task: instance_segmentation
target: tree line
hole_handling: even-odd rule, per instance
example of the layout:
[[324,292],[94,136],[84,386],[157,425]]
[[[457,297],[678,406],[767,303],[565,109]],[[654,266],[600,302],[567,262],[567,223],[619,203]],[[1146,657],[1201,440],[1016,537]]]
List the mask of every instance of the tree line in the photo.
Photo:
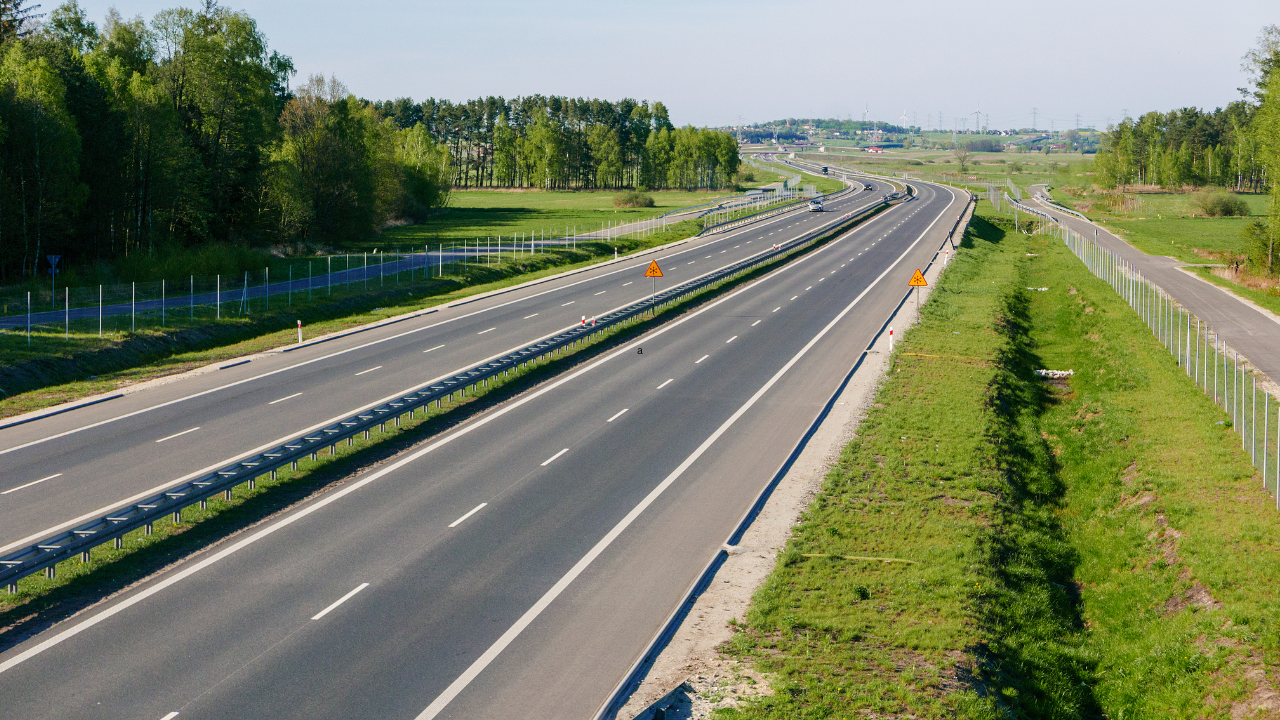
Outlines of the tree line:
[[1127,118],[1104,133],[1094,168],[1100,185],[1111,190],[1134,184],[1157,185],[1174,191],[1187,186],[1216,186],[1242,192],[1270,192],[1269,222],[1255,221],[1244,231],[1245,250],[1254,269],[1273,277],[1280,272],[1280,26],[1272,25],[1264,28],[1255,47],[1245,54],[1243,65],[1254,87],[1240,89],[1244,97],[1210,113],[1191,107],[1167,112],[1149,112],[1136,119]]
[[218,246],[282,246],[289,251],[314,251],[400,222],[415,222],[448,203],[451,187],[617,188],[718,188],[731,184],[738,167],[737,146],[729,134],[672,125],[663,104],[554,97],[488,98],[456,104],[444,100],[372,102],[355,97],[335,78],[312,77],[293,88],[293,60],[271,48],[252,17],[206,0],[198,9],[164,9],[149,21],[111,11],[101,24],[90,21],[75,0],[69,0],[43,16],[19,0],[0,0],[0,283],[18,282],[47,273],[49,255],[63,255],[65,265],[111,267],[121,256],[162,254]]
[[625,99],[618,101],[534,95],[509,99],[491,96],[458,103],[430,98],[419,103],[407,98],[373,103],[374,108],[402,129],[422,124],[432,140],[448,149],[450,161],[449,181],[455,187],[512,187],[554,189],[716,189],[731,186],[739,166],[737,142],[732,135],[712,130],[672,126],[665,104]]

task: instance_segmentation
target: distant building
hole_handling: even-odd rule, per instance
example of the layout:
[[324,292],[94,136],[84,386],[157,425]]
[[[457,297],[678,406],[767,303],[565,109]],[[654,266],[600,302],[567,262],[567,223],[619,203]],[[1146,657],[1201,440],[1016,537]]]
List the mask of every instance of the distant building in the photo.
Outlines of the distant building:
[[866,152],[871,153],[883,153],[884,151],[882,148],[873,146],[866,149]]

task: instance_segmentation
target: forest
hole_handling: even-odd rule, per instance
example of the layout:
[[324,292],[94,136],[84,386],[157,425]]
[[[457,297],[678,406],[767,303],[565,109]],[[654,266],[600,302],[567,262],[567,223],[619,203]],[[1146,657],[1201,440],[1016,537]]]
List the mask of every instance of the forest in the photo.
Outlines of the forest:
[[62,265],[97,266],[108,276],[113,263],[130,256],[264,246],[288,254],[321,252],[335,242],[376,233],[390,225],[418,222],[447,205],[451,187],[701,189],[731,186],[738,169],[737,143],[729,133],[672,125],[663,103],[534,96],[506,100],[498,96],[458,103],[445,100],[372,102],[355,96],[337,79],[314,76],[295,86],[292,58],[272,48],[252,17],[207,0],[199,7],[162,10],[149,21],[112,11],[98,24],[73,0],[44,13],[21,0],[0,0],[0,284],[31,282],[49,272],[49,254],[64,257]]

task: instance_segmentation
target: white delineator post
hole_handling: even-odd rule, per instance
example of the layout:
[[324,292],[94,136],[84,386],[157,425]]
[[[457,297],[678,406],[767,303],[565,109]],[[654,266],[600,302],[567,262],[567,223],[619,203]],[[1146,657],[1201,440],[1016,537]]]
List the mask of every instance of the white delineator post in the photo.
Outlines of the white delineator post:
[[299,344],[303,342],[302,333],[302,324],[301,320],[297,320],[297,326],[298,342]]
[[893,349],[893,329],[890,325],[889,332],[889,352],[892,353]]

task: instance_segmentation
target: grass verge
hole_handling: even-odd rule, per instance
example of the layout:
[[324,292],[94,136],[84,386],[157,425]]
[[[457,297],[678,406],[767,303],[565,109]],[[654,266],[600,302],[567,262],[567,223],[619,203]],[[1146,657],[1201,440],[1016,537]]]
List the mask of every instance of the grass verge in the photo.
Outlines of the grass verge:
[[[1007,233],[1005,222],[976,216],[955,260],[925,307],[921,324],[905,334],[873,407],[798,527],[725,652],[751,660],[774,677],[776,693],[721,713],[730,718],[907,717],[1238,717],[1277,710],[1267,673],[1280,648],[1280,606],[1273,597],[1280,533],[1267,497],[1220,410],[1202,396],[1127,306],[1054,240]],[[1033,374],[1036,368],[1074,369],[1071,380],[1048,384]]]

